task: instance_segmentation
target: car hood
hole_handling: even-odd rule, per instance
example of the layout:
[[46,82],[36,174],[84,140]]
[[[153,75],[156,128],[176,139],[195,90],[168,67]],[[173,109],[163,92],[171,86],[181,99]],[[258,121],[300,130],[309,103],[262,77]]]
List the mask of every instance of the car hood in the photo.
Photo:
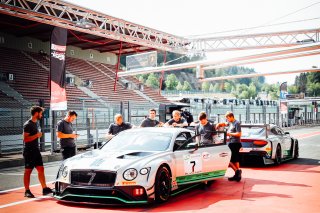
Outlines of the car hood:
[[141,160],[145,160],[149,157],[156,155],[163,152],[149,151],[139,151],[135,150],[129,151],[111,151],[97,150],[93,150],[73,157],[65,161],[64,164],[70,168],[68,169],[77,170],[88,170],[86,169],[95,170],[101,170],[116,171],[123,167],[127,167]]

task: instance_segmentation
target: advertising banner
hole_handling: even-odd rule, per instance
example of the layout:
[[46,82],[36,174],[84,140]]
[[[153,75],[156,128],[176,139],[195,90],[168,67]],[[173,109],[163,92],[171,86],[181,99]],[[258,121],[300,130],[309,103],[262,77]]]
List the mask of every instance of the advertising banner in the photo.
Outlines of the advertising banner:
[[65,78],[66,74],[65,69],[65,57],[67,37],[67,33],[68,33],[67,29],[60,28],[56,26],[53,31],[51,36],[50,59],[50,89],[51,93],[50,106],[51,110],[67,110],[67,102],[65,86]]

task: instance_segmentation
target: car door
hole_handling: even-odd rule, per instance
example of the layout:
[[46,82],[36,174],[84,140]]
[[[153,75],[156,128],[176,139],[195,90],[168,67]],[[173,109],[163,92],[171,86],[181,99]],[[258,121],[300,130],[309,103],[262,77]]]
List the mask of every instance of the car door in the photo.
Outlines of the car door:
[[[198,144],[196,140],[196,136],[195,136],[188,139],[186,139],[184,143],[178,147],[176,146],[173,153],[175,164],[175,168],[176,180],[178,185],[196,182],[208,180],[224,176],[230,160],[231,153],[225,142],[220,144],[204,145]],[[182,132],[177,137],[178,144],[180,143]]]

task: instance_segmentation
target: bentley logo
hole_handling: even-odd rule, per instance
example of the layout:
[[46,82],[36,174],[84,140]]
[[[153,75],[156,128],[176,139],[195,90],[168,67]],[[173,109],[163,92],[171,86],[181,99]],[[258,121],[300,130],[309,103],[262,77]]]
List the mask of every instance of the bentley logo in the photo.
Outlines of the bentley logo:
[[91,175],[91,177],[88,183],[88,185],[92,185],[91,184],[94,179],[96,175],[96,173],[94,172],[88,172],[87,175]]

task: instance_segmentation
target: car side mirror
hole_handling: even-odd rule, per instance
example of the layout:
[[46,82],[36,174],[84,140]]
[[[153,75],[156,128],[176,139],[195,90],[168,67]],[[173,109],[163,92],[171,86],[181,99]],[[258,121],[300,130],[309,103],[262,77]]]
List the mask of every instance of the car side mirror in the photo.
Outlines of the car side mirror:
[[190,143],[187,145],[187,149],[194,149],[191,151],[195,151],[198,150],[199,146],[198,143],[194,142],[196,143]]

